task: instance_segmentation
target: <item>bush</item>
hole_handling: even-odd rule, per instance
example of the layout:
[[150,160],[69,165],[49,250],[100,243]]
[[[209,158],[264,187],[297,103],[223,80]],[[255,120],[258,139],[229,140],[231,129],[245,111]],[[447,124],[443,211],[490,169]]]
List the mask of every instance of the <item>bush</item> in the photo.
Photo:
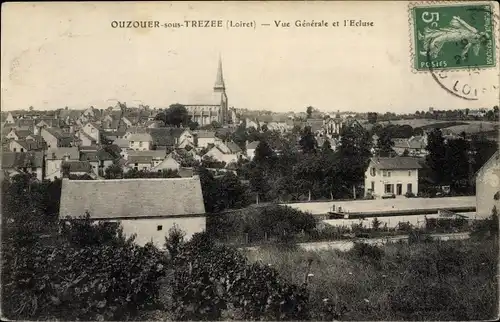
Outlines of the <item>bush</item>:
[[316,226],[316,221],[311,215],[292,208],[287,206],[272,205],[270,206],[255,208],[248,208],[241,211],[230,212],[210,215],[207,219],[207,231],[212,238],[222,241],[233,241],[241,243],[246,243],[248,237],[248,242],[257,242],[268,241],[280,243],[289,243],[295,241],[299,234],[314,234]]
[[354,255],[358,258],[371,261],[380,261],[380,260],[383,256],[384,252],[380,247],[361,242],[356,242],[354,246],[349,252]]
[[229,319],[260,319],[281,320],[288,319],[300,320],[308,318],[307,301],[307,292],[303,287],[290,284],[281,279],[276,270],[258,263],[248,265],[245,258],[237,250],[213,243],[206,234],[196,234],[191,241],[182,246],[181,250],[175,260],[175,276],[172,284],[174,301],[171,308],[175,314],[175,320],[208,320]]
[[[140,247],[121,239],[119,231],[108,225],[92,225],[84,220],[72,226],[65,225],[64,230],[58,240],[53,240],[52,244],[40,239],[25,247],[18,244],[5,244],[2,267],[3,295],[3,303],[4,314],[12,319],[63,319],[68,320],[127,319],[136,315],[139,311],[149,309],[155,306],[158,293],[158,279],[164,275],[165,260],[163,255],[152,245]],[[105,232],[104,239],[99,236],[98,231]]]
[[406,198],[413,198],[417,196],[415,194],[411,192],[407,192],[405,195]]

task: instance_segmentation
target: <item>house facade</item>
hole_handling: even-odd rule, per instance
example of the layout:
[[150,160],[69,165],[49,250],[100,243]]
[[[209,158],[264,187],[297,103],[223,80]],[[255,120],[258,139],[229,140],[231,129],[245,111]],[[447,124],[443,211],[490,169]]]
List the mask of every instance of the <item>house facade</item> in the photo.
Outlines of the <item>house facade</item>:
[[151,150],[152,148],[153,143],[153,139],[151,135],[147,133],[133,133],[128,136],[129,146],[130,149],[138,151],[144,151]]
[[60,148],[54,148],[48,149],[46,153],[45,168],[46,179],[51,180],[58,178],[62,178],[63,175],[62,170],[62,163],[65,161],[78,161],[80,158],[80,153],[77,147],[71,147],[69,148],[65,147]]
[[97,125],[97,124],[90,122],[88,123],[82,127],[82,131],[87,135],[90,137],[98,144],[100,143],[100,126]]
[[[497,151],[481,168],[476,175],[476,215],[478,219],[485,219],[492,215],[492,210],[495,206],[500,213],[500,195],[500,153]],[[495,195],[497,196],[495,201]]]
[[381,197],[385,195],[395,195],[396,197],[405,196],[406,193],[418,195],[418,170],[422,168],[418,159],[410,157],[397,157],[391,158],[375,157],[370,160],[369,165],[365,173],[365,196]]
[[210,144],[215,145],[216,145],[216,143],[220,142],[220,139],[216,137],[216,132],[210,131],[198,131],[196,137],[197,147],[202,148],[207,148]]
[[43,152],[2,152],[2,160],[1,167],[9,176],[13,176],[17,174],[26,173],[35,175],[36,179],[40,180],[40,181],[44,179],[44,166],[43,168],[44,159]]
[[68,217],[75,219],[88,213],[92,220],[103,222],[119,222],[123,228],[124,234],[128,236],[136,234],[135,242],[140,245],[144,245],[149,242],[160,248],[164,248],[165,238],[168,233],[169,229],[175,226],[184,231],[188,240],[193,234],[204,231],[206,227],[205,210],[200,180],[198,176],[186,178],[150,179],[85,180],[73,180],[63,179],[61,192],[60,213],[60,219]]

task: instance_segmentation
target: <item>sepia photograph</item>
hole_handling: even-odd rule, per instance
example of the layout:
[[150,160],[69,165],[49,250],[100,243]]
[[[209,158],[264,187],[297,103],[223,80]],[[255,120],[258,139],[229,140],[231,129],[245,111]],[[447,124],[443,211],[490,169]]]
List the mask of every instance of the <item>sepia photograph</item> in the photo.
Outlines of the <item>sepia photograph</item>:
[[226,1],[34,2],[2,2],[1,19],[1,128],[0,317],[7,321],[412,321],[494,321],[499,318],[500,104],[500,9],[497,1]]

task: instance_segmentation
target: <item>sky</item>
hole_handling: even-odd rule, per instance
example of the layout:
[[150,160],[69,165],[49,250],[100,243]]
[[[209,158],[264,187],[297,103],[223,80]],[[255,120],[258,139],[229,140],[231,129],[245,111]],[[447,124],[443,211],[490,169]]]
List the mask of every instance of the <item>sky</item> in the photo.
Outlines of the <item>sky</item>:
[[[164,107],[177,102],[184,104],[197,103],[212,94],[219,56],[222,60],[229,105],[240,109],[303,112],[308,105],[323,111],[379,112],[412,113],[417,110],[478,108],[498,105],[499,67],[476,73],[450,71],[442,81],[444,87],[453,88],[455,83],[480,89],[476,100],[468,100],[452,95],[438,84],[429,72],[417,73],[412,72],[411,30],[407,2],[370,2],[290,3],[277,2],[163,3],[11,3],[2,5],[1,111],[25,109],[32,105],[36,110],[56,109],[66,107],[79,109],[91,106],[105,108],[116,104],[116,100],[125,101],[128,106],[146,105]],[[256,28],[168,28],[146,29],[112,28],[111,21],[146,20],[181,23],[186,20],[213,20],[254,22]],[[295,20],[310,20],[330,22],[330,27],[302,28],[293,27]],[[344,19],[371,21],[374,27],[342,27]],[[273,25],[277,20],[292,22],[292,28],[278,28]],[[339,21],[340,27],[331,27],[333,21]]]

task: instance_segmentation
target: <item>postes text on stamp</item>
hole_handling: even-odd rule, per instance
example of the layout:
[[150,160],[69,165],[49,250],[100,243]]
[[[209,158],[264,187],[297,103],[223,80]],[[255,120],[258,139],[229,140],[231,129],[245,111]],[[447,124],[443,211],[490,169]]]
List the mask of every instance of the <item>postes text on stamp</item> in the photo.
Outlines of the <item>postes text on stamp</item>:
[[418,71],[462,69],[495,67],[496,63],[495,50],[495,41],[493,28],[491,4],[471,3],[428,5],[415,5],[411,10],[411,16],[413,28],[414,46],[413,45],[414,68]]

